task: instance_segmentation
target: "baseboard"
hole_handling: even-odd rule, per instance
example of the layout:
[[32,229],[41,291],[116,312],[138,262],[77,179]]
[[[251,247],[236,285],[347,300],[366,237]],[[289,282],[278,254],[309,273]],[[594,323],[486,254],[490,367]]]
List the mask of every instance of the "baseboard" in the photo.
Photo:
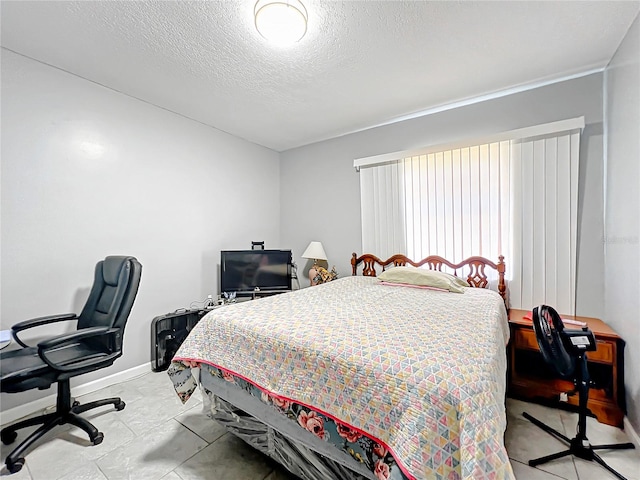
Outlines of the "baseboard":
[[[142,365],[95,380],[71,388],[71,393],[73,397],[78,397],[101,389],[106,387],[132,379],[151,371],[151,363],[147,363]],[[28,403],[11,408],[6,411],[2,411],[0,423],[4,426],[26,416],[46,409],[56,404],[56,394],[41,398]]]
[[640,437],[631,424],[627,417],[625,415],[624,420],[624,430],[631,442],[635,444],[636,448],[640,449]]

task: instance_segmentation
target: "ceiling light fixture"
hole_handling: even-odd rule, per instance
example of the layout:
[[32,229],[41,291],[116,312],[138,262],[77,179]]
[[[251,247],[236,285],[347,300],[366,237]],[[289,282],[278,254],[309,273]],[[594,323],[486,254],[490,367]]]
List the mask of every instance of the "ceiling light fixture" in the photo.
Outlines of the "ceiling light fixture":
[[306,33],[308,16],[307,11],[305,7],[300,0],[257,0],[254,10],[255,23],[257,31],[267,40],[279,45],[288,45],[296,42],[303,38]]

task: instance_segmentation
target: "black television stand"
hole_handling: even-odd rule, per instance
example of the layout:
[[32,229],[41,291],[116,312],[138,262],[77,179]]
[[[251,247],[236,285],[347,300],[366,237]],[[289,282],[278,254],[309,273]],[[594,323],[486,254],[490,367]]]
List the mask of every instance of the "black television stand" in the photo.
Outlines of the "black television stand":
[[280,294],[290,292],[293,290],[285,289],[281,289],[283,290],[254,290],[252,293],[251,299],[254,300],[258,298]]

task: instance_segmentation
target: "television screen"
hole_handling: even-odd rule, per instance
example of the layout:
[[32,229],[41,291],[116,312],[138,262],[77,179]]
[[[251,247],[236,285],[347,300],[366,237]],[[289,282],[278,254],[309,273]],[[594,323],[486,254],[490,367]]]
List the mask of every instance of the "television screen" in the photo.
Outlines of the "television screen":
[[292,258],[291,250],[228,250],[221,252],[221,293],[228,292],[236,292],[236,296],[251,296],[256,289],[262,290],[292,290],[291,272]]

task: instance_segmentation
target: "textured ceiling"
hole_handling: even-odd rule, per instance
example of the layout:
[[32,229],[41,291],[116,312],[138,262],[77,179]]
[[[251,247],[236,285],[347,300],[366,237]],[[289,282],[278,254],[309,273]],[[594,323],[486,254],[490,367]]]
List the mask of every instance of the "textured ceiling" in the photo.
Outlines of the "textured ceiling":
[[308,34],[292,48],[273,48],[256,32],[253,23],[253,0],[192,1],[1,1],[1,46],[245,139],[281,151],[355,131],[443,105],[523,85],[552,80],[606,66],[640,9],[640,1],[442,2],[303,0],[309,12]]

